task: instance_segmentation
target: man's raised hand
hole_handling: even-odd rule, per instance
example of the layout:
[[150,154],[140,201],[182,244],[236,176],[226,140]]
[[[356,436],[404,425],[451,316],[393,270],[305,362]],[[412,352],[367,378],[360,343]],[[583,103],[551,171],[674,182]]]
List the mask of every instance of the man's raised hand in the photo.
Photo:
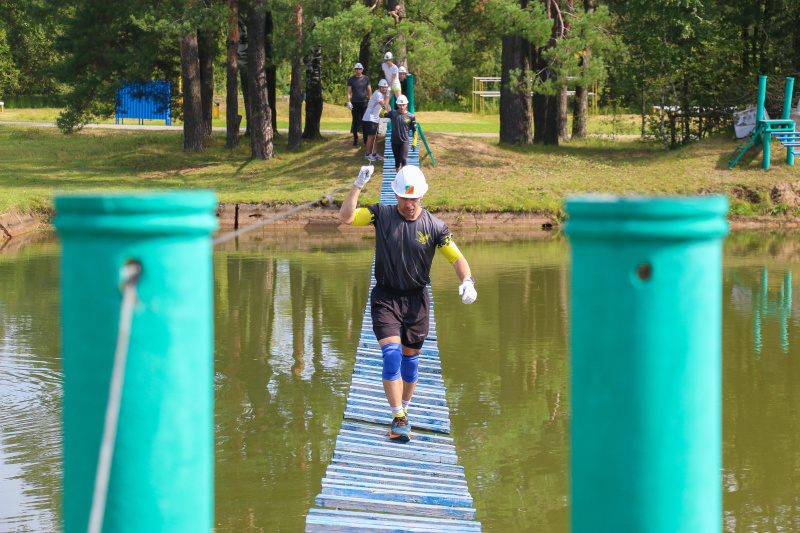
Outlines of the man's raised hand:
[[372,176],[374,172],[374,165],[366,165],[361,167],[357,178],[354,182],[355,186],[361,189],[363,189]]

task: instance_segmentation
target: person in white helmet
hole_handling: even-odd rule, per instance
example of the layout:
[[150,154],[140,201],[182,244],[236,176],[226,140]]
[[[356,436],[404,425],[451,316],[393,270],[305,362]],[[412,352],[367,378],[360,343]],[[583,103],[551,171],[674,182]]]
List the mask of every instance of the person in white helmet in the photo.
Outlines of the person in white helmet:
[[418,357],[429,329],[429,294],[426,287],[430,282],[431,263],[437,249],[452,264],[461,283],[459,290],[463,303],[470,304],[476,300],[477,294],[469,265],[455,244],[446,224],[421,207],[421,201],[429,187],[421,170],[414,166],[406,166],[399,171],[391,185],[398,205],[376,204],[357,209],[358,196],[372,174],[361,172],[343,202],[339,215],[340,222],[355,225],[374,225],[376,237],[374,275],[377,282],[370,295],[373,329],[383,354],[383,387],[393,415],[388,437],[400,441],[408,441],[410,437],[410,424],[408,420],[408,407],[415,389],[418,373]]
[[398,71],[398,76],[401,90],[401,94],[408,96],[407,84],[408,80],[407,81],[408,72],[405,66],[399,66]]
[[391,122],[391,146],[394,157],[396,170],[397,171],[406,166],[409,150],[409,142],[410,134],[416,133],[416,128],[415,115],[408,112],[408,99],[405,95],[401,95],[396,101],[398,108],[382,115],[386,118],[389,118]]
[[[349,78],[346,88],[346,93],[347,105],[351,112],[352,117],[351,128],[351,133],[354,135],[353,146],[358,146],[358,137],[359,133],[362,129],[362,120],[372,93],[369,77],[363,74],[363,67],[361,63],[356,63],[354,67],[355,74]],[[366,133],[363,133],[363,138],[365,145],[367,138]]]
[[383,103],[388,90],[388,84],[385,79],[381,79],[378,84],[378,91],[374,92],[368,103],[363,118],[363,126],[364,132],[367,138],[366,143],[366,153],[365,158],[369,161],[375,161],[384,159],[377,151],[376,147],[377,143],[376,136],[377,138],[378,127],[383,109]]
[[387,52],[384,56],[384,61],[381,66],[384,74],[384,79],[386,79],[392,91],[387,93],[384,103],[384,107],[388,107],[393,92],[396,100],[400,96],[401,87],[399,79],[399,71],[398,66],[394,64],[392,52]]

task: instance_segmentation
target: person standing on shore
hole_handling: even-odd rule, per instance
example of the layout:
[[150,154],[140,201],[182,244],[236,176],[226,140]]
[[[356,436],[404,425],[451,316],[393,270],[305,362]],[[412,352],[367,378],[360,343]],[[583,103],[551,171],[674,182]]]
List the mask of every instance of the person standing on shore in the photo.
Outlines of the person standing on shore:
[[375,204],[365,208],[357,208],[358,197],[371,176],[368,172],[362,172],[343,201],[339,215],[340,222],[359,226],[374,225],[376,237],[374,275],[377,282],[370,295],[373,329],[381,349],[383,357],[382,382],[393,415],[388,437],[394,440],[406,442],[410,439],[410,425],[408,419],[408,410],[418,378],[418,357],[429,330],[429,293],[427,289],[433,257],[437,250],[452,264],[461,283],[459,293],[464,304],[471,304],[476,300],[477,294],[469,265],[455,244],[446,224],[421,207],[421,200],[429,187],[419,167],[407,166],[400,170],[391,185],[398,205]]
[[[398,71],[398,75],[400,86],[401,94],[407,97],[409,96],[407,85],[408,81],[407,79],[408,73],[406,67],[402,66],[399,66]],[[396,102],[397,105],[397,99]]]
[[377,153],[377,140],[376,140],[382,107],[388,90],[388,84],[385,79],[381,79],[378,84],[378,91],[374,92],[367,105],[367,108],[363,116],[363,127],[366,138],[366,153],[365,158],[369,161],[375,161],[384,159],[381,155]]
[[391,52],[387,52],[384,57],[384,62],[381,66],[384,74],[384,79],[386,79],[392,91],[387,93],[383,106],[388,108],[392,93],[393,91],[396,101],[400,94],[401,88],[399,78],[399,69],[393,62],[393,56]]
[[[362,122],[364,114],[366,111],[368,102],[372,96],[372,92],[369,77],[363,74],[363,67],[361,63],[356,63],[354,68],[355,74],[349,78],[346,88],[346,93],[347,105],[351,112],[352,117],[351,132],[354,135],[353,146],[358,146],[358,137],[359,131],[363,130]],[[367,141],[367,136],[366,132],[362,132],[365,146]]]
[[408,112],[408,98],[404,95],[400,95],[396,101],[398,108],[382,115],[390,120],[392,125],[391,132],[391,147],[395,162],[396,172],[406,166],[409,150],[410,138],[410,134],[416,133],[416,128],[415,115]]

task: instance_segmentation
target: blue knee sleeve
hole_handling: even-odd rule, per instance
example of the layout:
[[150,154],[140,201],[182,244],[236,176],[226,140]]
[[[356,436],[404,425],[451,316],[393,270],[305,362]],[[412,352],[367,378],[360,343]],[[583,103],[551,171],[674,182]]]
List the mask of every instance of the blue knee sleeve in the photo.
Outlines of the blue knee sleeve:
[[401,365],[402,353],[401,345],[398,343],[389,343],[382,346],[381,349],[383,356],[383,367],[382,378],[390,381],[399,379],[401,376],[400,369]]
[[403,356],[401,361],[400,370],[403,380],[408,383],[413,383],[417,381],[418,377],[418,354],[411,356]]

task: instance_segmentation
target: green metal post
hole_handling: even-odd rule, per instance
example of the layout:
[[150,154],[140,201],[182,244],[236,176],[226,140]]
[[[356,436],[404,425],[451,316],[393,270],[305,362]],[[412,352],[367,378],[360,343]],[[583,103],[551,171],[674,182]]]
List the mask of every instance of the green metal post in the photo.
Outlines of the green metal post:
[[763,146],[762,150],[762,169],[768,170],[770,165],[771,149],[770,151],[771,136],[768,128],[761,123],[764,119],[764,111],[767,76],[759,75],[758,80],[758,90],[756,116],[756,126],[757,130],[761,125],[761,142]]
[[571,399],[571,524],[574,533],[646,532],[651,533],[720,533],[722,524],[721,445],[721,272],[722,241],[727,232],[727,200],[722,197],[690,198],[625,198],[588,196],[571,198],[566,203],[569,220],[566,230],[572,246]]
[[64,391],[64,532],[86,532],[88,523],[118,331],[121,299],[120,270],[129,259],[141,263],[142,273],[137,287],[138,299],[134,312],[103,526],[103,531],[194,532],[213,529],[213,343],[211,233],[216,227],[214,194],[207,192],[113,196],[62,196],[55,199],[56,214],[55,225],[63,243],[61,263]]
[[407,97],[409,101],[409,106],[408,108],[410,113],[415,114],[414,85],[414,76],[408,73],[407,78]]
[[[791,115],[792,102],[794,78],[790,77],[786,77],[785,92],[782,111],[782,120],[789,120]],[[788,166],[793,166],[794,160],[793,147],[789,146],[787,149],[786,162]]]

